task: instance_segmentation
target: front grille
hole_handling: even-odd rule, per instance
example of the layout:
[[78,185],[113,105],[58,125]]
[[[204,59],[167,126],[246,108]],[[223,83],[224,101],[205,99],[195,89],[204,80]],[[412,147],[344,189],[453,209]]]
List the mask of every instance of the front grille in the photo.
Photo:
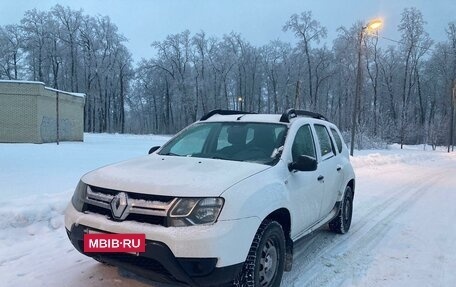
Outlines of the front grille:
[[109,209],[104,208],[90,204],[87,204],[87,206],[85,210],[86,211],[93,213],[104,215],[111,218],[112,216],[111,210]]
[[[129,192],[126,192],[129,198],[148,201],[149,201],[170,202],[175,198],[171,196],[155,195],[145,194]],[[93,186],[89,187],[93,190],[92,191],[106,194],[115,195],[121,191],[99,187]]]
[[85,207],[84,211],[103,215],[114,221],[122,221],[127,220],[164,226],[167,226],[167,217],[168,211],[177,199],[170,196],[152,195],[128,192],[124,192],[127,196],[127,206],[125,211],[120,218],[114,218],[111,206],[111,202],[118,193],[123,192],[94,186],[88,186],[85,201]]

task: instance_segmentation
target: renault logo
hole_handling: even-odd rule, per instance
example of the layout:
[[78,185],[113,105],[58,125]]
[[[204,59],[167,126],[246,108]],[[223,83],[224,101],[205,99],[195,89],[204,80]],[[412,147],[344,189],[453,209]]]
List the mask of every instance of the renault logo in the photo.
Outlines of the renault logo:
[[126,193],[124,192],[120,192],[113,198],[110,204],[112,212],[113,218],[121,220],[125,219],[128,215],[128,213],[129,213],[127,209],[128,205],[128,197]]

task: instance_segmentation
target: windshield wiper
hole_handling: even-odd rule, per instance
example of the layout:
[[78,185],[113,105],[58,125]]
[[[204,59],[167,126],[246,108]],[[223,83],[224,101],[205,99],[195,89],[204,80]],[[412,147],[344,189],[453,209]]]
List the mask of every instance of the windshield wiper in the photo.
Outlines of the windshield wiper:
[[244,160],[229,158],[217,156],[212,156],[209,158],[214,159],[219,159],[223,160],[238,161],[243,162]]
[[164,153],[159,155],[175,156],[184,156],[182,155],[176,154],[171,152],[167,152],[169,153]]

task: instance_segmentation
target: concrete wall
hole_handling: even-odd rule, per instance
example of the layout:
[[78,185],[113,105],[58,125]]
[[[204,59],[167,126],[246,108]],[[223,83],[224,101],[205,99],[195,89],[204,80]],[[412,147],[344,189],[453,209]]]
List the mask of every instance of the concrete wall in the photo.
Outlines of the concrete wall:
[[[59,95],[59,138],[63,141],[83,141],[84,107],[84,98],[78,97],[62,91],[58,91]],[[56,105],[57,91],[52,89],[45,88],[44,93],[38,98],[37,105],[37,126],[42,142],[56,142]]]
[[46,88],[42,82],[0,81],[0,142],[26,142],[35,143],[56,142],[56,105],[57,91],[59,95],[59,137],[61,141],[83,141],[84,105],[85,99],[78,94],[74,94],[67,92]]

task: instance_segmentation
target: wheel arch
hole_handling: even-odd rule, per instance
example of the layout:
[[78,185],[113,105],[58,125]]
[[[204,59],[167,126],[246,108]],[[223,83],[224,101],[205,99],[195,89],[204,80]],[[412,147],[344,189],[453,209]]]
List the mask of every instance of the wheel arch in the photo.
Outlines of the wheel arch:
[[347,184],[347,186],[349,186],[351,188],[353,196],[355,193],[355,180],[354,178],[350,180]]
[[292,267],[293,257],[293,242],[291,238],[291,214],[287,208],[279,208],[267,215],[263,222],[268,221],[276,221],[281,225],[284,232],[286,246],[285,255],[285,266],[284,271],[291,271]]

